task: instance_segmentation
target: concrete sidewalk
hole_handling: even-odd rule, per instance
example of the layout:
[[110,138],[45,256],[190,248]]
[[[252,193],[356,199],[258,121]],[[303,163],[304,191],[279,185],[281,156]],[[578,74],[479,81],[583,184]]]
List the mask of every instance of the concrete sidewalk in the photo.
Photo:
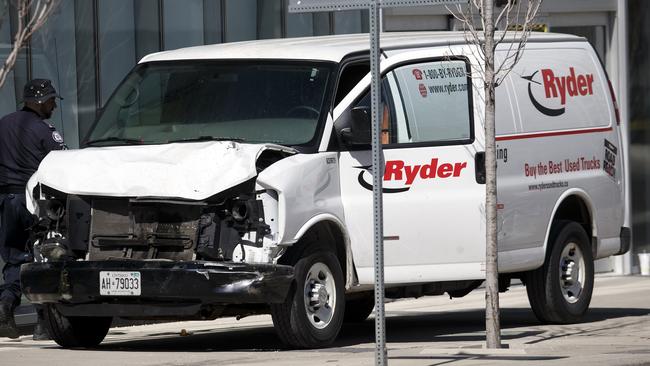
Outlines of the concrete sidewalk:
[[[484,292],[478,291],[460,299],[451,300],[443,296],[393,302],[386,305],[389,365],[570,365],[650,365],[650,277],[616,277],[598,276],[591,308],[583,323],[571,325],[540,325],[529,309],[524,287],[518,286],[500,296],[502,311],[502,340],[510,348],[495,350],[482,349],[485,342],[484,319]],[[17,341],[0,340],[0,358],[2,364],[41,365],[151,365],[374,365],[374,320],[370,319],[363,323],[345,326],[336,344],[331,348],[303,351],[285,350],[274,333],[269,316],[254,316],[237,321],[231,318],[207,322],[181,322],[117,328],[113,328],[102,345],[97,350],[62,350],[52,342],[33,342],[28,335]]]
[[[502,312],[502,342],[509,348],[497,350],[484,349],[484,327],[479,327],[477,323],[483,320],[483,293],[473,294],[463,300],[462,309],[469,307],[482,310],[462,311],[468,318],[463,318],[450,312],[444,315],[448,320],[443,327],[449,330],[458,329],[453,323],[460,323],[459,328],[471,321],[474,326],[471,332],[453,332],[449,335],[439,335],[432,343],[419,345],[419,355],[402,355],[406,350],[396,348],[388,354],[393,364],[401,365],[401,360],[421,360],[425,364],[458,363],[464,365],[499,365],[505,363],[533,365],[650,365],[650,279],[639,277],[615,277],[599,276],[589,312],[584,323],[571,325],[540,325],[529,310],[524,287],[517,287],[500,297]],[[432,301],[436,311],[453,311],[453,305],[440,303],[440,297],[418,304],[419,309],[410,310],[427,312],[431,309],[426,302]],[[403,304],[396,304],[397,309],[390,314],[404,316]]]

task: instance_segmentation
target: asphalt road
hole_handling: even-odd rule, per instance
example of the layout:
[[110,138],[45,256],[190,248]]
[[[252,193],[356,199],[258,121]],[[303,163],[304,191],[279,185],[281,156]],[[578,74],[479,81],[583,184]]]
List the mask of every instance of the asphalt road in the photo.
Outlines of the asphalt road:
[[[393,302],[386,305],[387,317],[388,360],[390,365],[518,365],[650,365],[650,277],[618,277],[598,276],[591,307],[583,323],[571,325],[541,325],[529,310],[524,287],[516,286],[501,296],[502,340],[509,348],[498,350],[482,349],[485,342],[484,311],[484,293],[477,290],[464,298],[451,300],[443,296]],[[64,350],[52,342],[34,342],[29,335],[16,340],[0,339],[0,365],[67,365],[71,366],[142,365],[374,365],[374,318],[360,324],[345,326],[334,347],[319,350],[297,351],[284,349],[275,334],[269,316],[254,316],[240,320],[224,319],[207,322],[184,322],[113,328],[103,343],[95,350]]]

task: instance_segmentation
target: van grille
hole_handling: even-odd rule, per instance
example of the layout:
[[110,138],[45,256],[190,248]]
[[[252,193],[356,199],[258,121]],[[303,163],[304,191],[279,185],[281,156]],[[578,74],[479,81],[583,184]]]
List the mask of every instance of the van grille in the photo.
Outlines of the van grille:
[[144,203],[136,202],[126,199],[92,199],[92,215],[90,233],[89,260],[100,260],[114,258],[193,260],[198,235],[201,206],[166,203]]

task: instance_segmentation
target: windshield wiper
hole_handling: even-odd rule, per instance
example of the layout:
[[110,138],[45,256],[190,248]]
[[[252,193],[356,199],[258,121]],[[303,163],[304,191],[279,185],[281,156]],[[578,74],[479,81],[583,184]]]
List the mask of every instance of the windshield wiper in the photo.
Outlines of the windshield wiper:
[[138,139],[127,138],[117,137],[106,137],[108,138],[103,138],[92,140],[87,141],[82,145],[86,146],[90,146],[93,145],[97,143],[110,142],[124,142],[128,144],[142,144],[143,142],[142,140]]
[[207,136],[200,136],[196,137],[179,139],[169,140],[167,141],[168,143],[183,142],[209,141],[225,141],[244,142],[244,139],[240,138],[230,137],[221,137],[209,136],[205,135]]

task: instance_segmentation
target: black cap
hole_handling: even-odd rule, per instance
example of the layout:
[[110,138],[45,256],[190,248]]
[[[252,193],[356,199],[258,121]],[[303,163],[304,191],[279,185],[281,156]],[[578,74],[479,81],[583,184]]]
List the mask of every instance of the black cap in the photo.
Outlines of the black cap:
[[24,93],[23,97],[24,101],[29,102],[33,102],[42,103],[46,101],[51,98],[56,97],[60,99],[63,99],[56,91],[52,84],[50,80],[46,79],[33,79],[26,84],[24,88]]

